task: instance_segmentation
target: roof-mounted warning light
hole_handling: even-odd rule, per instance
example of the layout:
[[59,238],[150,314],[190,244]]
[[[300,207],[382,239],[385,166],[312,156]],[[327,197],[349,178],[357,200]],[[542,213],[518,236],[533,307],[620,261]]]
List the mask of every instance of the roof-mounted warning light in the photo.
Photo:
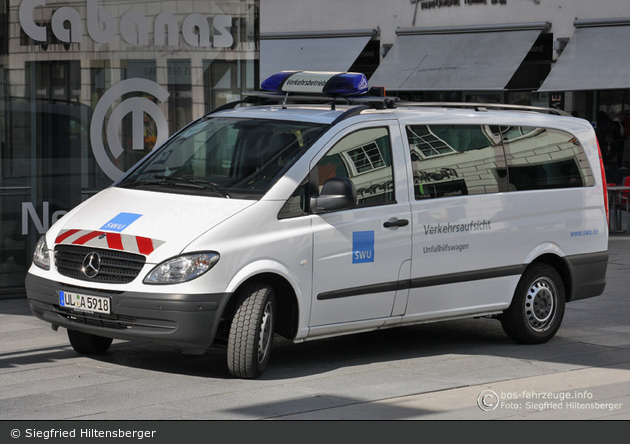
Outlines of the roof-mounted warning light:
[[270,76],[261,83],[261,90],[282,93],[298,93],[323,94],[331,96],[353,96],[365,94],[368,90],[368,82],[366,77],[363,73],[341,72],[289,71],[283,71]]
[[346,118],[365,109],[377,109],[396,108],[397,97],[387,97],[383,87],[375,87],[369,88],[366,76],[362,73],[346,72],[292,71],[282,71],[270,76],[261,83],[260,91],[243,92],[244,99],[228,103],[219,107],[211,112],[214,113],[234,108],[242,104],[249,104],[258,105],[276,103],[281,103],[283,108],[287,108],[288,103],[297,104],[314,103],[329,104],[334,111],[337,104],[346,105],[354,105],[355,109],[347,110],[340,118]]

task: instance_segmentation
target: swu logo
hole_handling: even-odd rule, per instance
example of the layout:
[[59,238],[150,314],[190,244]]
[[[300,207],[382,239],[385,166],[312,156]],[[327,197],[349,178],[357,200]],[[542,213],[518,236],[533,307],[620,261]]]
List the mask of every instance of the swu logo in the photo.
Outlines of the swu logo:
[[374,256],[375,236],[374,231],[362,231],[360,232],[353,232],[353,240],[352,263],[356,264],[374,262]]
[[[182,34],[186,42],[192,47],[204,47],[227,48],[235,44],[230,30],[232,25],[232,15],[218,15],[213,18],[213,46],[210,41],[211,30],[207,19],[200,14],[194,13],[186,16],[182,25]],[[107,10],[98,7],[98,0],[86,0],[87,12],[86,20],[88,34],[96,43],[105,44],[111,42],[116,33],[116,20],[113,14]],[[83,39],[82,19],[78,11],[70,7],[65,6],[57,9],[52,16],[51,24],[53,33],[60,41],[68,43],[81,43]],[[125,13],[120,19],[120,34],[125,41],[132,45],[149,45],[149,25],[146,17],[135,9]],[[179,25],[175,16],[171,13],[163,12],[156,16],[154,24],[154,37],[155,45],[179,46]],[[47,41],[46,27],[37,25],[33,19],[33,14],[37,6],[46,6],[46,0],[22,0],[19,11],[19,21],[25,33],[35,41]],[[168,29],[168,44],[166,38],[166,29]]]

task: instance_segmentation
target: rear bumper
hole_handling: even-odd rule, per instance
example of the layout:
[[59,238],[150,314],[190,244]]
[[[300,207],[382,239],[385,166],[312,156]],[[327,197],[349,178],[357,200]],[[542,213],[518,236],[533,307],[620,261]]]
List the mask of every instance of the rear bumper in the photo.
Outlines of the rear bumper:
[[[210,347],[215,337],[221,316],[229,298],[229,293],[211,294],[201,294],[153,293],[106,291],[70,286],[29,274],[25,282],[28,301],[32,312],[38,318],[57,326],[105,337],[118,339],[150,341],[176,346],[185,350],[196,351]],[[111,315],[84,312],[60,307],[59,302],[59,290],[110,298]]]
[[572,277],[572,296],[570,300],[573,301],[601,295],[604,291],[606,284],[606,274],[609,255],[607,251],[602,252],[571,256],[567,257]]

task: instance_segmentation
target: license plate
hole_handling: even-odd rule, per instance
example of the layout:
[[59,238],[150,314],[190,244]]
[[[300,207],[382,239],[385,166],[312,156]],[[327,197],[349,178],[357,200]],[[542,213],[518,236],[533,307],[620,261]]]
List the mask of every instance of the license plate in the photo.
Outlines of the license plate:
[[110,298],[97,296],[92,296],[60,291],[59,294],[59,302],[61,307],[84,311],[96,313],[110,314]]

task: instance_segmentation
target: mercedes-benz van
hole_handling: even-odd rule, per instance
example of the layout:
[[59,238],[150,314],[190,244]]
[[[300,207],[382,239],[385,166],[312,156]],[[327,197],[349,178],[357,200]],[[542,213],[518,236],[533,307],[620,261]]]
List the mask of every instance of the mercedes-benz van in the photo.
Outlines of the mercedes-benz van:
[[531,110],[515,110],[508,107],[403,104],[390,97],[369,97],[365,76],[351,73],[282,72],[267,79],[259,92],[216,110],[184,127],[115,183],[66,214],[38,242],[26,283],[29,304],[36,317],[67,330],[71,346],[80,353],[103,353],[114,339],[152,341],[179,347],[186,353],[204,353],[219,339],[227,342],[228,370],[237,377],[257,378],[267,367],[274,333],[296,342],[332,336],[465,317],[495,317],[510,338],[523,344],[549,341],[559,329],[567,302],[602,294],[605,286],[608,234],[605,179],[595,133],[586,120]]

